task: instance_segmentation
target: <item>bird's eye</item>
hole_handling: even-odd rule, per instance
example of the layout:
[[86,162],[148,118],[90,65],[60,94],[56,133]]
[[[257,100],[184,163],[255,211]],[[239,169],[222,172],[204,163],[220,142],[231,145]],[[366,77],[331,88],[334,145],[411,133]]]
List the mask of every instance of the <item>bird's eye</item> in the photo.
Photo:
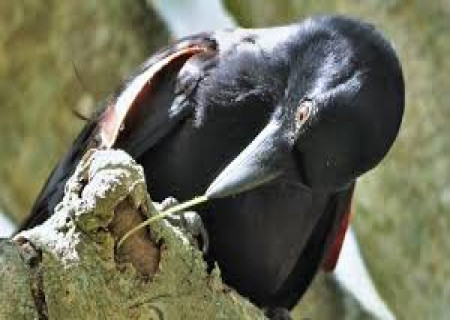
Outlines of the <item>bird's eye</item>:
[[311,112],[312,102],[308,100],[306,100],[301,102],[297,109],[296,119],[297,127],[301,126],[303,124],[307,121],[309,117]]

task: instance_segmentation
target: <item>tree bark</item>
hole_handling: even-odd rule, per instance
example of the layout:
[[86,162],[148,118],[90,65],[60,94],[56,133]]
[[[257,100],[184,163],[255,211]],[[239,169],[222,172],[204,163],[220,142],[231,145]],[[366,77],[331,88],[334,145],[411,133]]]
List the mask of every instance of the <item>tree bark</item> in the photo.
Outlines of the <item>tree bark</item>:
[[188,238],[164,220],[159,221],[133,235],[118,249],[116,244],[126,231],[137,225],[156,210],[148,195],[142,168],[123,151],[110,150],[88,152],[68,182],[63,200],[55,209],[55,214],[41,226],[20,233],[12,239],[0,240],[0,319],[236,319],[264,319],[264,313],[222,283],[218,267],[208,274],[201,252],[191,245]]

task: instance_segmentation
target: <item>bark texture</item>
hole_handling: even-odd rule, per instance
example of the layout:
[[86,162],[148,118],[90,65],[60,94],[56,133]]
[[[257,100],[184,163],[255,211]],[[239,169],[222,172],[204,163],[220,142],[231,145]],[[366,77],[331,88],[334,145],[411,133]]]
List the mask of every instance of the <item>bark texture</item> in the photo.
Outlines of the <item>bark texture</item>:
[[118,250],[116,244],[125,232],[156,211],[148,195],[142,168],[123,151],[109,150],[88,152],[68,182],[63,200],[57,207],[53,216],[43,225],[16,235],[12,240],[0,241],[0,319],[264,319],[263,313],[232,290],[223,285],[217,268],[208,273],[200,251],[193,247],[187,237],[164,220],[158,221],[147,230],[143,230],[130,237]]

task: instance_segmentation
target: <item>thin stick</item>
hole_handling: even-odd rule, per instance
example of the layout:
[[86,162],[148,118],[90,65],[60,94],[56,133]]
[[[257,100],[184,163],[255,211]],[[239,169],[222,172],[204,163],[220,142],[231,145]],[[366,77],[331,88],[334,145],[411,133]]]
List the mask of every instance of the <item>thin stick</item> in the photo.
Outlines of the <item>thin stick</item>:
[[172,207],[156,215],[151,217],[138,225],[127,232],[117,244],[118,249],[132,234],[156,221],[175,213],[179,212],[191,207],[202,203],[208,200],[207,196],[203,195],[203,196],[196,197],[192,199]]

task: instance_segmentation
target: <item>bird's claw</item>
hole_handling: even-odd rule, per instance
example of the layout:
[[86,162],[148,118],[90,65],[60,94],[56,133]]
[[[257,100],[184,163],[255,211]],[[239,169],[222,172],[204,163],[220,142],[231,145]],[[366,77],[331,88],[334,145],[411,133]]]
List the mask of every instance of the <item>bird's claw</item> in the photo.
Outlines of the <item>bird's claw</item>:
[[[198,248],[204,253],[208,252],[209,244],[209,237],[200,216],[197,212],[193,211],[184,211],[182,212],[168,215],[165,219],[172,225],[180,229],[185,233],[189,235],[189,238],[193,239],[194,245]],[[156,206],[159,211],[163,211],[168,209],[180,203],[173,197],[168,197]]]

